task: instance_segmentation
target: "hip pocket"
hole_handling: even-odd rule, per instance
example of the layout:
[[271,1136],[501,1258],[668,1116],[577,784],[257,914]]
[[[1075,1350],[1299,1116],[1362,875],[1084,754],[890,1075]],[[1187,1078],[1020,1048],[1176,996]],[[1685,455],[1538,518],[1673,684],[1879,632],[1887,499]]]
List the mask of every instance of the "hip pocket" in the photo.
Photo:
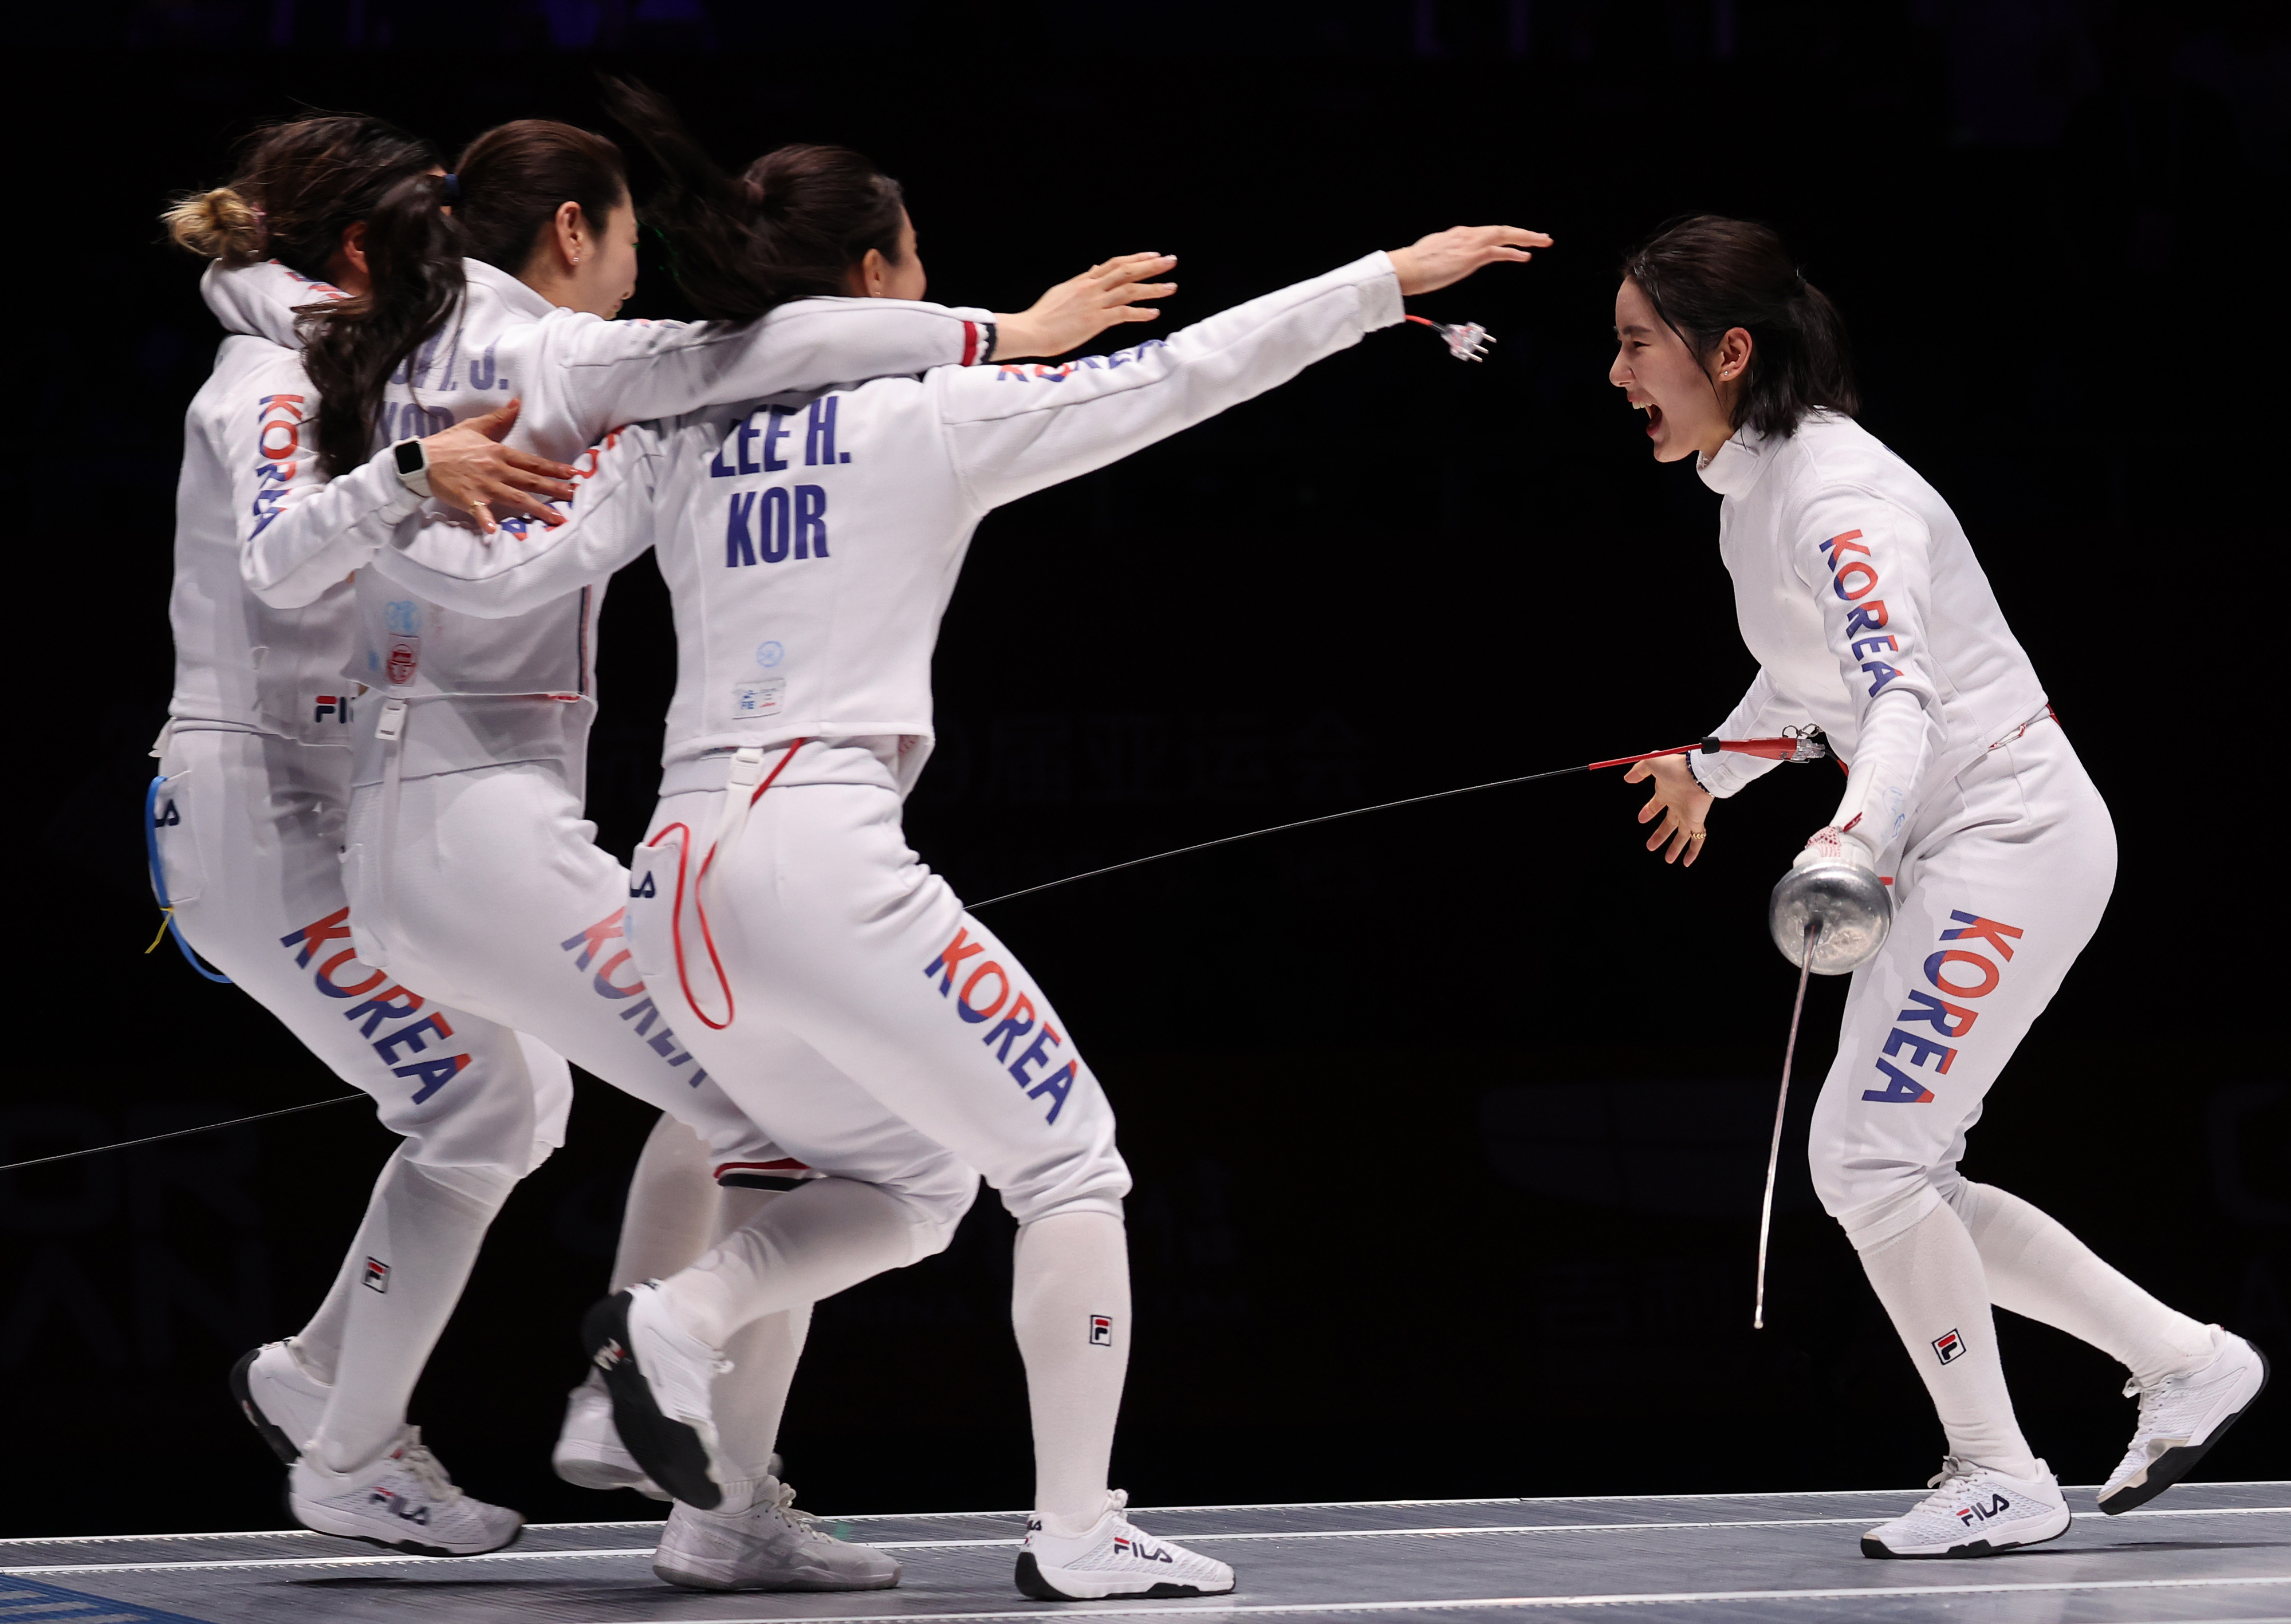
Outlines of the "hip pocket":
[[198,804],[194,797],[192,771],[187,770],[154,779],[147,793],[148,853],[155,898],[163,906],[178,906],[196,901],[203,895],[205,877],[195,816]]
[[672,932],[676,927],[675,910],[682,837],[673,835],[660,846],[642,845],[632,854],[628,876],[626,933],[639,976],[648,985],[665,981],[675,973]]

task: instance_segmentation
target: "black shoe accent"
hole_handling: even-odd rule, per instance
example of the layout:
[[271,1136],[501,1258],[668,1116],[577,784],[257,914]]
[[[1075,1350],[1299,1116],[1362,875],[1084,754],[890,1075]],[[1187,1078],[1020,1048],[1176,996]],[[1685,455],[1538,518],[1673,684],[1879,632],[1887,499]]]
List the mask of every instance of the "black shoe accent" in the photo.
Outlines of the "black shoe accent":
[[709,1475],[706,1451],[696,1430],[662,1413],[631,1349],[627,1319],[632,1295],[625,1290],[593,1305],[583,1317],[583,1343],[591,1361],[601,1372],[614,1407],[615,1427],[622,1443],[654,1482],[677,1499],[703,1510],[714,1508],[721,1502],[721,1489]]
[[259,1347],[244,1355],[233,1366],[229,1375],[231,1391],[241,1411],[270,1450],[283,1462],[291,1466],[300,1458],[300,1449],[256,1404],[252,1397],[248,1371],[263,1349]]
[[1014,1581],[1017,1588],[1029,1599],[1047,1601],[1134,1599],[1162,1599],[1230,1594],[1232,1590],[1208,1592],[1194,1585],[1160,1581],[1141,1591],[1114,1592],[1104,1597],[1075,1597],[1056,1588],[1043,1578],[1033,1553],[1022,1550],[1017,1560]]
[[2170,1449],[2150,1465],[2143,1481],[2097,1503],[2105,1515],[2118,1515],[2149,1502],[2185,1477],[2265,1391],[2272,1370],[2263,1353],[2253,1348],[2262,1365],[2262,1381],[2244,1407],[2224,1418],[2203,1443]]
[[1033,1553],[1022,1550],[1017,1559],[1014,1582],[1021,1595],[1030,1599],[1047,1601],[1063,1601],[1074,1599],[1052,1588],[1041,1577],[1038,1563]]
[[1985,1557],[2032,1548],[2065,1536],[2074,1525],[2072,1519],[2070,1526],[2057,1534],[2040,1540],[2008,1542],[2001,1545],[1993,1545],[1986,1540],[1979,1540],[1940,1552],[1899,1553],[1890,1550],[1872,1537],[1864,1535],[1861,1542],[1861,1553],[1866,1558],[1903,1560],[1946,1560]]

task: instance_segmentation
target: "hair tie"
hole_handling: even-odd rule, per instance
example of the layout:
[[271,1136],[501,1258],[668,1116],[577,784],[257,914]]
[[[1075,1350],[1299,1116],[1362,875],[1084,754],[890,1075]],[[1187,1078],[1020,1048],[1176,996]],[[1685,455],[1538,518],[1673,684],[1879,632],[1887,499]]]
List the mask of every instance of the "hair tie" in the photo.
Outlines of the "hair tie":
[[457,204],[461,198],[461,185],[457,173],[448,173],[441,178],[441,201],[447,205]]

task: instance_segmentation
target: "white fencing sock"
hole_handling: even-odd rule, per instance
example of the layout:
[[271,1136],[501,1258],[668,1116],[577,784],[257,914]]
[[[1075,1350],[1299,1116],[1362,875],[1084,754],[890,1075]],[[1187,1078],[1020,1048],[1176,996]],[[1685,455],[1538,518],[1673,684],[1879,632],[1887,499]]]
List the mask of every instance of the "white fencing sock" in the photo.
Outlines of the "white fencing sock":
[[1012,1319],[1026,1372],[1036,1463],[1035,1507],[1055,1534],[1079,1535],[1095,1523],[1105,1508],[1111,1449],[1126,1373],[1130,1306],[1125,1227],[1121,1216],[1096,1211],[1074,1211],[1048,1216],[1019,1228],[1015,1246]]
[[1956,1211],[1944,1202],[1906,1232],[1860,1255],[1868,1277],[1897,1330],[1939,1412],[1952,1456],[2024,1481],[2037,1475],[2036,1461],[2015,1420],[1998,1350],[1987,1281],[1978,1250]]
[[360,1286],[365,1270],[365,1253],[355,1240],[324,1299],[309,1322],[289,1339],[292,1351],[304,1370],[318,1381],[332,1384],[355,1290]]
[[[716,1379],[711,1388],[711,1410],[728,1475],[719,1483],[724,1496],[717,1511],[728,1513],[750,1509],[772,1479],[769,1467],[788,1395],[808,1335],[812,1309],[808,1304],[764,1315],[735,1331],[721,1348],[734,1368]],[[768,1206],[787,1198],[781,1192],[727,1189],[723,1193],[716,1239],[721,1239],[755,1221]]]
[[643,1281],[666,1278],[689,1266],[716,1240],[719,1202],[707,1148],[690,1128],[663,1112],[642,1148],[629,1189],[608,1290],[614,1293]]
[[386,1165],[373,1194],[353,1253],[363,1282],[353,1290],[332,1395],[309,1454],[318,1467],[335,1472],[353,1471],[378,1459],[399,1436],[412,1391],[462,1290],[486,1230],[517,1181],[495,1169],[473,1167],[430,1168],[408,1162],[402,1146]]
[[1960,1179],[1949,1195],[1980,1254],[1995,1305],[2063,1331],[2116,1357],[2144,1385],[2167,1376],[2187,1375],[2210,1362],[2215,1352],[2209,1328],[2163,1304],[2099,1258],[2063,1226],[2026,1201],[1996,1187]]
[[719,1350],[727,1349],[735,1331],[763,1316],[809,1305],[891,1268],[904,1266],[915,1257],[915,1240],[906,1202],[873,1184],[831,1178],[812,1181],[770,1202],[687,1269],[662,1282],[663,1305],[677,1327]]

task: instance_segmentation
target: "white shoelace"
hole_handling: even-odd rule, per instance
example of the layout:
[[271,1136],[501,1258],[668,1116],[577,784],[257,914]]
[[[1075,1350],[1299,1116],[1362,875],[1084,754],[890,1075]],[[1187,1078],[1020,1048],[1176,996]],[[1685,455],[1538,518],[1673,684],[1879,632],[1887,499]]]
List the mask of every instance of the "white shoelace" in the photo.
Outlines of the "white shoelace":
[[448,1504],[462,1497],[463,1491],[451,1479],[446,1469],[429,1449],[422,1443],[419,1427],[409,1428],[408,1440],[398,1453],[399,1462],[414,1475],[434,1501],[439,1504]]
[[1980,1468],[1960,1458],[1951,1455],[1945,1458],[1942,1469],[1928,1481],[1928,1488],[1935,1491],[1919,1504],[1917,1510],[1950,1511],[1955,1496],[1952,1492],[1953,1484],[1969,1481],[1979,1475]]

